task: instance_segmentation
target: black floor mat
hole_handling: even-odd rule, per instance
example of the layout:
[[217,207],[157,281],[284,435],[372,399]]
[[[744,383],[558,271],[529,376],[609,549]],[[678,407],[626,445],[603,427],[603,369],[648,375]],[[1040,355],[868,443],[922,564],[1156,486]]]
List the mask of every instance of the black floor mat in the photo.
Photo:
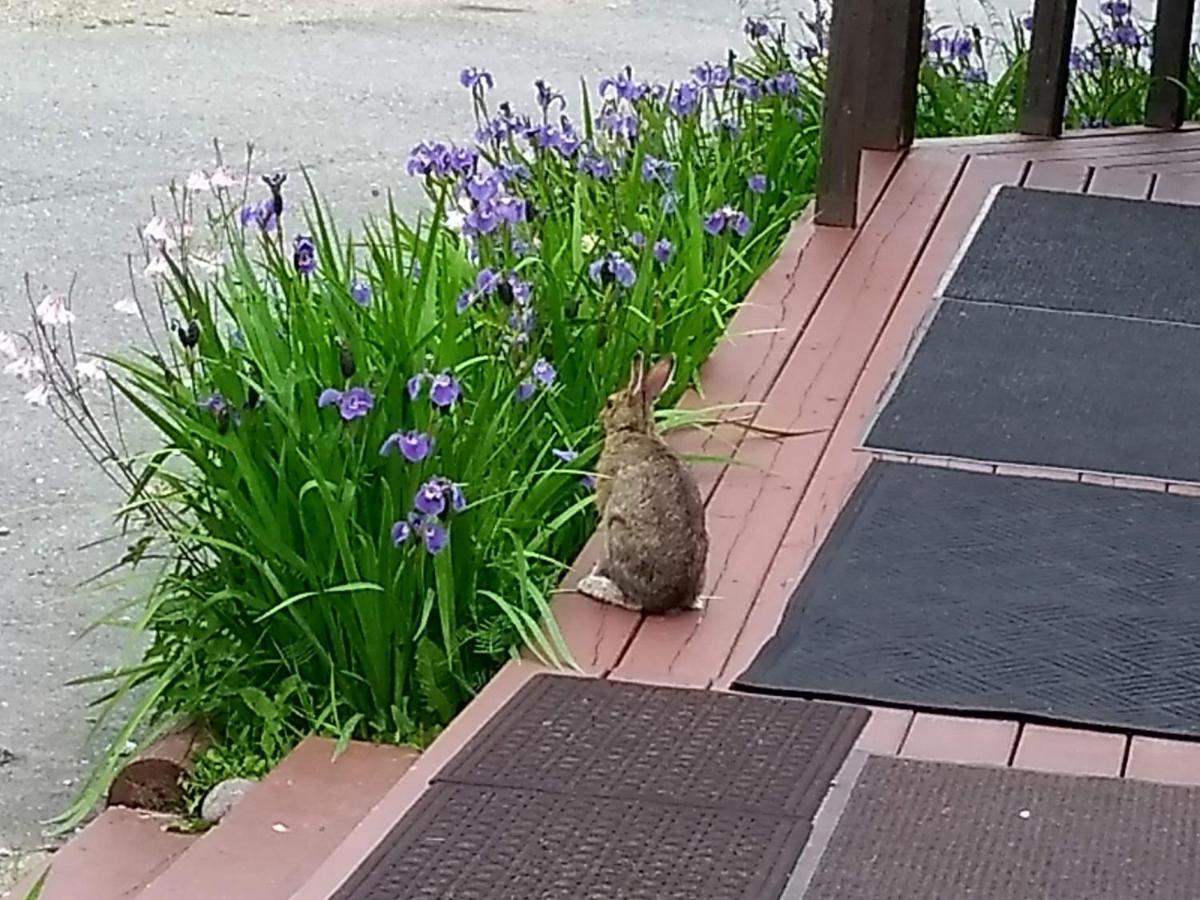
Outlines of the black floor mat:
[[880,758],[868,760],[807,891],[804,900],[1100,900],[1194,900],[1200,893],[1200,855],[1194,851],[1200,823],[1200,788],[1156,784],[1126,779],[1083,778],[990,767],[970,767]]
[[958,298],[1196,323],[1200,325],[1200,207],[1009,187],[1001,188],[944,293]]
[[836,705],[577,678],[540,676],[529,683],[444,769],[431,788],[336,895],[339,900],[401,900],[405,898],[493,898],[497,900],[617,900],[621,898],[769,900],[780,896],[810,831],[812,818],[868,717],[865,710]]
[[920,708],[1069,722],[1168,735],[1200,736],[1200,499],[1143,491],[963,472],[912,465],[876,463],[869,469],[794,595],[778,632],[737,684],[760,691],[900,704]]
[[943,302],[866,439],[868,447],[915,453],[1147,476],[1180,481],[1200,481],[1200,378],[1196,377],[1200,350],[1200,327],[1067,313],[947,299]]

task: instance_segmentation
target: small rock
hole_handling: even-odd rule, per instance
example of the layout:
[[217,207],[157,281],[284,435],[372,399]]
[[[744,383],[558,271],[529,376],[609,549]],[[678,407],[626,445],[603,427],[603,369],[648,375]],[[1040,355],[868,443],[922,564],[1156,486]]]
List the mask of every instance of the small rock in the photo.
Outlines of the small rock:
[[232,778],[219,783],[211,789],[202,802],[201,811],[201,817],[206,821],[213,823],[219,822],[246,794],[256,784],[253,780],[242,778]]
[[4,766],[10,764],[16,760],[17,758],[16,754],[4,747],[0,746],[0,766]]
[[278,833],[285,833],[289,831],[288,827],[282,823],[277,823],[272,824],[272,830]]
[[12,531],[10,527],[4,526],[0,526],[0,537],[5,537],[11,535]]
[[1018,814],[1021,819],[1029,819],[1031,816],[1031,811],[1023,809]]

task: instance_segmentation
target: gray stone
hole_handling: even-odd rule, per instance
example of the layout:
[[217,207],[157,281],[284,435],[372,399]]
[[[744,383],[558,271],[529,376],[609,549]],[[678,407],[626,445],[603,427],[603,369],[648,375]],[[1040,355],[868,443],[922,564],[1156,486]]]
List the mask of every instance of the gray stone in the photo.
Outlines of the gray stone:
[[256,783],[252,780],[243,778],[232,778],[219,783],[210,790],[203,800],[201,811],[201,818],[208,822],[217,823],[237,804]]

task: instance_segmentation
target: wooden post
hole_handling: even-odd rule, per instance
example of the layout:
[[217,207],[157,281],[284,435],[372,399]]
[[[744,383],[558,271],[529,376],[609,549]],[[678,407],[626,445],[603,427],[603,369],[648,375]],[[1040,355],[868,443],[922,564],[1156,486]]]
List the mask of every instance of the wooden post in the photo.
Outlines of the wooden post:
[[1024,104],[1020,116],[1020,130],[1023,134],[1057,138],[1062,134],[1069,72],[1069,61],[1078,0],[1037,0],[1035,7]]
[[1152,128],[1178,129],[1184,121],[1186,94],[1184,86],[1187,82],[1194,9],[1194,0],[1158,0],[1153,40],[1152,79],[1148,94],[1144,123]]
[[911,145],[914,137],[920,65],[924,52],[925,0],[891,0],[876,5],[872,18],[870,44],[866,62],[869,80],[869,108],[866,112],[863,135],[863,147],[879,150],[897,150]]
[[865,64],[870,42],[870,25],[874,0],[840,0],[833,4],[822,133],[822,152],[818,177],[815,221],[821,225],[852,227],[856,224],[857,204],[861,165],[862,129],[868,71]]

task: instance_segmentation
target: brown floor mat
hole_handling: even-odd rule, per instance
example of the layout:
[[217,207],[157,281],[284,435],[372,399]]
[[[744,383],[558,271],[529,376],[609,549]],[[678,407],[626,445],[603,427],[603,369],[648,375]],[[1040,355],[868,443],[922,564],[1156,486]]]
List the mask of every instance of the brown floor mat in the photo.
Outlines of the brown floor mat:
[[1200,855],[1195,851],[1200,824],[1200,789],[1128,780],[1051,775],[1010,769],[960,766],[874,757],[867,762],[803,900],[1095,900],[1195,900],[1200,894]]
[[865,710],[829,704],[543,675],[530,682],[441,773],[433,786],[337,894],[338,900],[399,900],[403,898],[455,898],[459,900],[604,900],[608,898],[762,900],[779,897],[808,836],[812,818],[868,716]]

